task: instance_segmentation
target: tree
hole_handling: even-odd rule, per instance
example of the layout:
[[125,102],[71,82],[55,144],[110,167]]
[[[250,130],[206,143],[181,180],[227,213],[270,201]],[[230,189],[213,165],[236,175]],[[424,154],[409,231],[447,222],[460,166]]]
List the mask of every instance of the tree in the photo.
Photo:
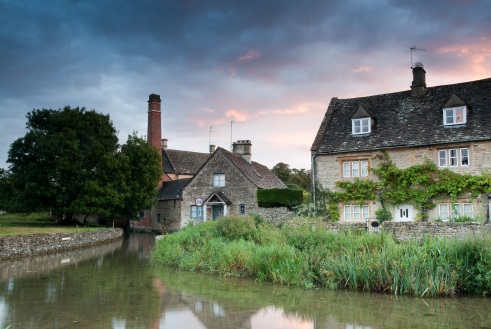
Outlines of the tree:
[[[11,164],[9,178],[14,192],[10,201],[11,207],[20,212],[41,211],[50,211],[60,219],[70,221],[75,214],[106,216],[120,215],[133,195],[140,192],[131,190],[137,175],[133,175],[130,166],[142,161],[143,171],[147,166],[154,167],[160,161],[154,157],[149,164],[147,159],[129,159],[119,148],[116,131],[108,115],[103,115],[92,110],[88,111],[83,108],[72,108],[68,106],[63,109],[57,110],[48,109],[34,110],[27,115],[27,134],[12,144],[7,161]],[[158,178],[153,181],[146,180],[154,189],[158,182]],[[137,198],[143,209],[149,201]]]
[[9,210],[10,206],[10,200],[13,192],[12,190],[12,186],[10,182],[9,172],[1,168],[0,169],[0,210]]
[[278,162],[272,169],[272,170],[279,179],[286,184],[288,181],[290,177],[291,173],[291,169],[290,169],[288,164],[282,162]]

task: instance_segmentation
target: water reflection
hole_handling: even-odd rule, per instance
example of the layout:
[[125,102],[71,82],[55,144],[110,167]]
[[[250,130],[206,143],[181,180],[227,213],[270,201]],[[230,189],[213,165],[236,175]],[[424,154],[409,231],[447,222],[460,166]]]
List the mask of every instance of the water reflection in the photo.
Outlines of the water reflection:
[[487,298],[423,299],[374,294],[294,288],[255,282],[243,279],[227,278],[177,271],[173,269],[151,267],[148,262],[148,255],[154,243],[153,236],[138,234],[126,239],[88,249],[59,254],[41,256],[0,263],[0,329],[33,328],[106,328],[121,329],[144,328],[155,329],[178,328],[194,329],[201,328],[245,328],[249,329],[294,328],[375,329],[382,328],[491,328],[491,301]]

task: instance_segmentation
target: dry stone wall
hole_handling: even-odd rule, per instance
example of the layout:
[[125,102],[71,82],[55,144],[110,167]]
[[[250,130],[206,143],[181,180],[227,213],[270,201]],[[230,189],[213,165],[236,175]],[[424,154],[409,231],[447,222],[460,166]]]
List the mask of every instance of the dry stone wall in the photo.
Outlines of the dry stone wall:
[[10,259],[23,257],[32,255],[49,253],[79,248],[102,243],[122,238],[124,233],[123,229],[114,228],[112,229],[105,229],[89,232],[72,233],[68,234],[64,233],[48,234],[36,234],[26,235],[6,236],[0,237],[0,259]]

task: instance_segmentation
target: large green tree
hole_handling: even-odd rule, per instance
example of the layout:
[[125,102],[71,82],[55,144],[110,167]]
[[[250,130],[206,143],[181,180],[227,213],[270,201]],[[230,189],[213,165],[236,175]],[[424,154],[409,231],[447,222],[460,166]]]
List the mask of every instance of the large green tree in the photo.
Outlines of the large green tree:
[[[11,164],[8,180],[13,191],[9,201],[9,209],[22,212],[39,211],[50,211],[61,219],[70,221],[75,214],[107,216],[134,215],[134,209],[147,207],[155,193],[155,188],[160,177],[155,168],[160,165],[158,153],[136,136],[130,136],[126,145],[119,147],[115,129],[108,115],[104,115],[84,108],[67,108],[56,110],[48,109],[34,110],[27,115],[27,134],[12,144],[7,161]],[[144,182],[134,182],[142,177],[135,173],[133,166],[146,175]],[[146,156],[138,159],[141,154]],[[137,196],[135,201],[132,196]]]

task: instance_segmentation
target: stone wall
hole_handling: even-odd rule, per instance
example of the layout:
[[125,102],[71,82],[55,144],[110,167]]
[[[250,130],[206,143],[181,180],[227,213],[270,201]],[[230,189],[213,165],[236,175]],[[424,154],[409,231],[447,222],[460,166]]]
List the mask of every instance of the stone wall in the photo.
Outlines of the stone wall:
[[4,236],[0,237],[0,259],[9,259],[22,257],[39,254],[49,253],[79,248],[102,243],[122,238],[124,230],[115,228],[117,229],[103,229],[91,232],[71,233],[41,234],[20,235],[10,236]]
[[[384,231],[392,234],[397,241],[422,240],[425,236],[436,237],[457,238],[462,239],[471,236],[479,236],[485,233],[491,234],[491,225],[485,225],[481,223],[473,222],[456,223],[454,222],[398,222],[386,221],[378,228],[369,228],[370,232],[379,231]],[[339,223],[326,223],[325,226],[327,231],[336,233],[343,229],[367,229],[367,224],[363,222],[353,223]]]
[[266,208],[260,207],[257,211],[257,215],[258,215],[267,221],[275,225],[277,225],[281,224],[290,219],[294,216],[294,212],[285,207]]
[[452,238],[457,238],[462,239],[471,236],[479,236],[486,232],[491,234],[491,225],[485,225],[481,223],[473,222],[458,223],[452,222],[384,222],[382,226],[384,231],[392,233],[397,240],[405,241],[415,239],[420,240],[427,236],[435,237],[433,236]]

